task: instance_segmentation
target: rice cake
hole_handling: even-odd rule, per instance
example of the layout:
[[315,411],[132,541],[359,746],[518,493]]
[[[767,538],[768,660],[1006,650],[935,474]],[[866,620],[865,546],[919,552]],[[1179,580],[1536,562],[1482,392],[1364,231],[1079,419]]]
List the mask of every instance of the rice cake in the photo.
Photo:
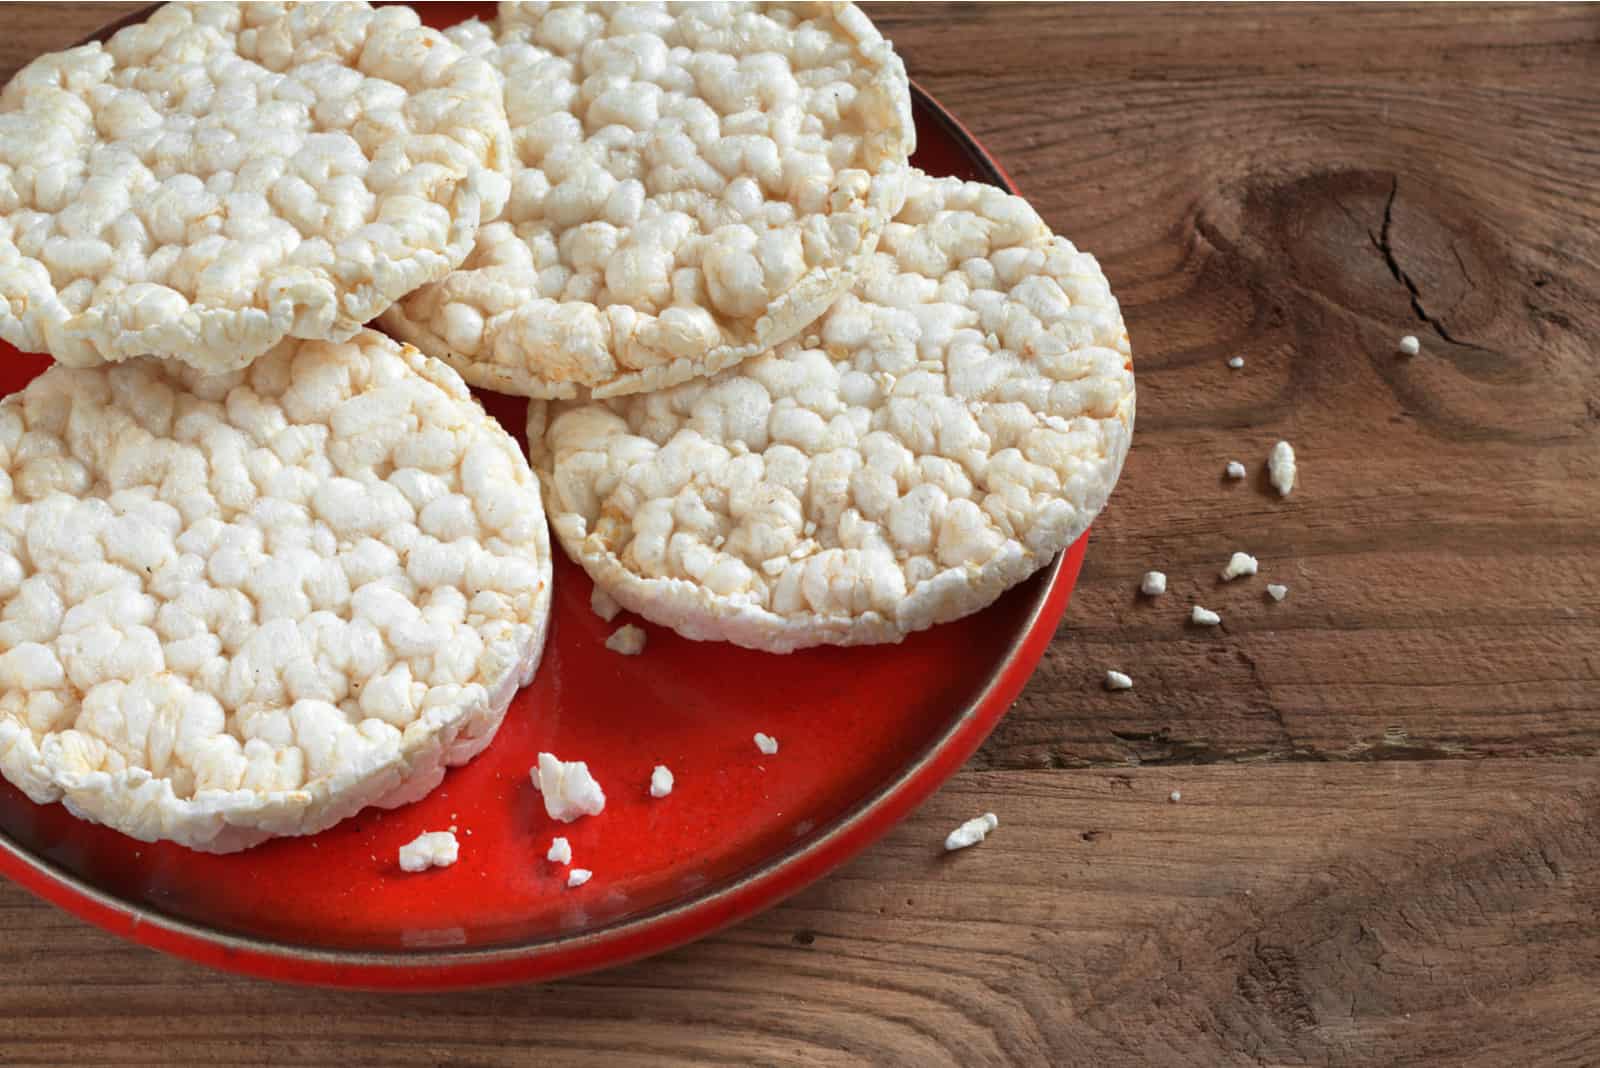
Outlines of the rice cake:
[[550,605],[552,559],[538,485],[515,441],[476,403],[451,369],[370,330],[344,343],[286,341],[242,371],[206,377],[178,363],[146,359],[79,369],[55,366],[0,405],[0,770],[35,802],[63,801],[73,813],[144,840],[169,839],[211,853],[241,849],[273,835],[312,834],[370,805],[393,806],[419,798],[490,742],[515,691],[530,680],[541,655]]
[[656,389],[722,369],[792,338],[849,287],[855,269],[901,202],[914,135],[904,65],[868,19],[851,4],[501,4],[495,25],[467,22],[448,31],[453,41],[501,69],[518,161],[505,214],[482,230],[469,260],[449,277],[400,301],[381,320],[385,330],[448,362],[475,386],[535,397],[607,396]]
[[805,337],[713,377],[649,395],[583,402],[536,402],[529,406],[529,441],[556,537],[606,594],[627,609],[689,637],[782,652],[813,645],[885,642],[983,608],[1078,538],[1101,508],[1117,479],[1131,437],[1135,397],[1128,339],[1119,308],[1095,259],[1049,230],[1025,201],[985,185],[913,174],[907,200],[853,287]]
[[0,336],[26,351],[43,351],[74,367],[157,354],[213,372],[236,370],[286,338],[346,340],[396,299],[461,264],[481,223],[499,214],[507,194],[510,139],[498,75],[486,62],[466,55],[404,6],[375,10],[366,4],[205,3],[168,5],[108,40],[40,57],[17,74],[0,95]]

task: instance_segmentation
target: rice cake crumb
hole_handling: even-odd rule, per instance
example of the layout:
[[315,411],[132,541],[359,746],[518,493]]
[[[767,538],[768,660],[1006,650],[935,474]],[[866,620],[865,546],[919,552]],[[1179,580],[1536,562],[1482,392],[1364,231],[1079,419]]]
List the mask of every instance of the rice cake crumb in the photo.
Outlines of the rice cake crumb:
[[998,826],[998,818],[994,813],[990,812],[966,821],[948,835],[944,843],[945,851],[954,851],[966,848],[984,840],[990,832]]
[[1289,495],[1294,486],[1297,472],[1296,459],[1293,447],[1286,441],[1278,441],[1269,455],[1268,464],[1272,483],[1282,497]]
[[1266,587],[1266,593],[1275,601],[1283,601],[1287,595],[1288,591],[1288,586],[1281,584],[1268,584]]
[[775,755],[779,750],[779,744],[776,739],[762,732],[757,732],[754,736],[754,742],[759,751],[766,755]]
[[573,856],[569,840],[563,836],[554,837],[546,855],[546,859],[555,863],[565,865],[570,864]]
[[1181,799],[1181,792],[1177,790],[1173,790],[1169,795],[1169,801],[1172,803],[1178,803]]
[[1191,612],[1191,621],[1197,625],[1210,626],[1220,625],[1221,619],[1220,614],[1195,604]]
[[605,644],[607,649],[625,656],[637,656],[643,651],[646,641],[646,633],[638,626],[630,624],[620,628],[609,637]]
[[457,861],[459,854],[459,844],[454,834],[449,831],[424,832],[414,840],[399,848],[399,864],[402,870],[411,873],[420,872],[433,867],[448,867]]
[[1133,682],[1130,676],[1122,672],[1108,669],[1105,680],[1105,687],[1109,690],[1127,690],[1133,688]]
[[1153,570],[1145,573],[1141,583],[1141,592],[1148,596],[1158,596],[1166,592],[1167,584],[1166,575],[1162,572]]
[[547,815],[561,822],[571,822],[584,815],[597,815],[605,808],[606,799],[603,790],[583,761],[564,762],[548,752],[540,752],[537,767],[530,770],[530,776],[534,785],[542,793]]
[[1229,461],[1226,466],[1225,471],[1226,477],[1233,480],[1243,480],[1247,475],[1247,470],[1244,464],[1238,461]]
[[1398,346],[1400,352],[1405,355],[1410,356],[1417,355],[1420,351],[1420,343],[1416,337],[1411,335],[1405,335],[1400,338]]
[[574,868],[569,871],[567,882],[568,888],[574,888],[579,887],[587,883],[591,878],[593,873],[590,870],[581,868]]
[[1231,581],[1239,577],[1257,575],[1259,566],[1256,558],[1246,553],[1236,551],[1231,556],[1226,566],[1220,573],[1220,577],[1225,581]]
[[674,787],[675,780],[672,772],[665,765],[657,765],[652,772],[649,790],[651,796],[655,798],[663,798],[669,795]]
[[1238,356],[1234,356],[1227,361],[1230,368],[1235,370],[1243,368],[1245,363],[1244,359]]

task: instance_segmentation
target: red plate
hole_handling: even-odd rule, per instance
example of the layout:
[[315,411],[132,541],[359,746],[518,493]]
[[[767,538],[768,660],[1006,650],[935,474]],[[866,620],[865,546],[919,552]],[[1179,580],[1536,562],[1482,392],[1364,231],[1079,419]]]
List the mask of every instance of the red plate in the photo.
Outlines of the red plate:
[[[811,650],[783,657],[684,639],[650,624],[645,654],[625,659],[602,646],[612,628],[590,611],[588,577],[557,553],[552,629],[539,676],[514,701],[496,742],[424,800],[391,812],[371,810],[314,837],[277,840],[240,854],[212,857],[166,843],[144,844],[74,818],[59,805],[37,806],[0,782],[0,871],[52,902],[118,935],[213,966],[285,981],[373,988],[429,989],[547,979],[620,963],[699,937],[776,902],[838,866],[886,832],[970,757],[1018,694],[1048,644],[1067,603],[1085,549],[1083,538],[1050,567],[974,617],[914,636],[899,646]],[[1009,179],[954,119],[914,88],[919,147],[913,162],[932,173],[974,178],[1012,189]],[[609,795],[605,813],[564,826],[548,819],[526,773],[540,750],[587,761]],[[457,826],[461,858],[452,868],[411,875],[397,869],[397,850],[419,832]],[[15,392],[49,363],[0,346],[0,391]],[[568,890],[565,869],[543,859],[554,834],[570,838],[576,865],[595,872],[587,886]],[[522,402],[484,394],[485,404],[521,440]],[[651,768],[660,762],[674,770],[677,787],[662,801],[647,794]],[[752,742],[757,730],[777,737],[781,751],[764,757]]]

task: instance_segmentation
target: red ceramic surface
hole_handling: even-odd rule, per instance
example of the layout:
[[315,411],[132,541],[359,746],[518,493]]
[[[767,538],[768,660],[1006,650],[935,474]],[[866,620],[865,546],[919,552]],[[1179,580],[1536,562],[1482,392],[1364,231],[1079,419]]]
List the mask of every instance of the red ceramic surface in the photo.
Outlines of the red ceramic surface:
[[[515,699],[497,739],[474,763],[452,771],[434,794],[403,809],[365,813],[314,837],[278,840],[243,853],[211,857],[168,844],[145,844],[73,818],[59,805],[37,806],[0,783],[0,870],[29,889],[112,932],[213,966],[288,981],[377,988],[426,989],[545,979],[622,962],[695,938],[766,906],[833,869],[885,832],[969,758],[1019,692],[1055,631],[1083,555],[1082,539],[1062,559],[977,616],[914,636],[899,646],[811,650],[784,657],[684,639],[649,624],[646,653],[631,659],[606,651],[603,639],[628,616],[607,625],[589,610],[589,579],[557,553],[553,626],[539,676]],[[541,749],[588,762],[608,794],[605,813],[564,826],[549,820],[526,772]],[[918,165],[929,171],[1010,184],[958,124],[918,91]],[[397,868],[397,848],[423,831],[457,827],[461,858],[452,868],[408,875]],[[0,392],[18,390],[49,361],[0,348]],[[575,864],[595,872],[586,887],[567,889],[566,870],[543,859],[554,834],[570,838]],[[485,394],[485,404],[521,439],[522,402]],[[677,786],[666,800],[648,796],[650,769],[659,762],[673,769]],[[781,751],[764,757],[751,740],[758,730],[778,738]]]

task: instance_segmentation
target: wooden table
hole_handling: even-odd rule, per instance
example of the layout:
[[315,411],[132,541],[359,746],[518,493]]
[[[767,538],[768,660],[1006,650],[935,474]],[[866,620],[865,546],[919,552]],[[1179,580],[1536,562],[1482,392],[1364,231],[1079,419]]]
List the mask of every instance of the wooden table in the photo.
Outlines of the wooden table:
[[[1600,189],[1600,7],[1013,8],[966,5],[874,8],[914,75],[986,141],[1054,226],[1100,256],[1124,304],[1140,379],[1139,432],[1121,484],[1101,522],[1067,620],[1028,691],[969,768],[888,839],[836,875],[750,923],[655,960],[557,985],[419,998],[302,991],[212,973],[126,944],[0,885],[0,1064],[527,1064],[601,1055],[599,1063],[1210,1064],[1591,1064],[1600,1062]],[[0,64],[8,72],[134,5],[5,5]],[[955,823],[987,808],[1003,823],[986,845],[946,858],[936,845]],[[1299,488],[1281,501],[1256,472],[1280,437],[1300,452]],[[1259,555],[1264,577],[1220,586],[1216,571],[1236,548]],[[1171,591],[1153,602],[1135,593],[1146,568],[1166,570]],[[1220,631],[1183,625],[1194,600],[1223,613]],[[1137,689],[1110,695],[1098,683],[1108,666],[1129,671]],[[1245,484],[1221,478],[1233,457],[1253,470]],[[1282,605],[1262,599],[1266,579],[1290,585]],[[1422,340],[1418,357],[1395,354],[1402,334]]]

